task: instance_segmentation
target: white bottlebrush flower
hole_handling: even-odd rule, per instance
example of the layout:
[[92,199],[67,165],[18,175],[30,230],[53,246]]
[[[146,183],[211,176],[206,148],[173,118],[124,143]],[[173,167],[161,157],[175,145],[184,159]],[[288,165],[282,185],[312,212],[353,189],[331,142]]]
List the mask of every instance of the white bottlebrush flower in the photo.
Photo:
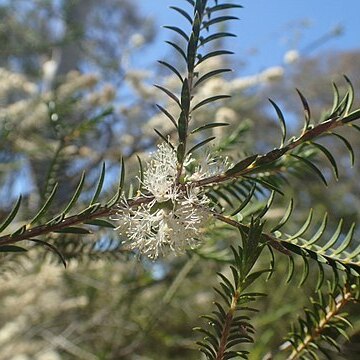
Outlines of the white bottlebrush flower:
[[166,144],[160,144],[158,148],[157,152],[153,153],[151,159],[145,172],[144,171],[143,188],[151,193],[159,203],[167,201],[176,197],[176,185],[175,185],[177,174],[177,156],[175,151]]
[[[128,206],[121,206],[117,214],[120,224],[117,228],[121,234],[127,237],[126,242],[131,250],[136,250],[152,259],[156,259],[170,251],[177,253],[181,253],[187,248],[194,248],[198,243],[198,238],[208,218],[208,213],[205,209],[209,201],[205,196],[200,197],[192,191],[187,191],[188,194],[178,194],[179,199],[160,204],[153,200],[147,204],[143,204],[134,209]],[[181,195],[185,197],[180,198]]]
[[[167,144],[160,144],[156,152],[152,154],[144,174],[143,185],[144,201],[135,206],[125,201],[120,205],[116,215],[113,219],[118,221],[118,229],[121,235],[127,238],[125,242],[130,249],[136,250],[154,260],[168,252],[181,253],[187,248],[195,248],[199,242],[199,238],[206,223],[209,218],[209,199],[203,194],[202,189],[191,185],[191,183],[179,184],[177,180],[178,173],[176,152]],[[195,171],[201,172],[204,176],[211,175],[217,170],[223,169],[224,161],[215,166],[215,160],[210,161],[210,157],[206,157],[206,162],[196,167]]]
[[[223,157],[214,155],[209,152],[206,156],[201,157],[199,163],[195,167],[194,172],[189,176],[189,180],[193,181],[197,181],[205,178],[214,176],[222,174],[226,171],[232,167],[232,165],[228,158],[228,157],[223,158]],[[191,163],[191,160],[187,162]]]

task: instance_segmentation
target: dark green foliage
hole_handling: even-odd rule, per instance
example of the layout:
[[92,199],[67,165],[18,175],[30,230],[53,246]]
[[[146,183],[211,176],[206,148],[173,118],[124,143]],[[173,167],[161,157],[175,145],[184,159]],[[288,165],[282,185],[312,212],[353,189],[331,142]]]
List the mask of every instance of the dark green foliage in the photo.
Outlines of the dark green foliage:
[[[48,248],[58,255],[66,267],[66,261],[61,251],[54,245],[44,240],[33,238],[43,235],[47,235],[52,233],[65,234],[86,235],[91,234],[91,230],[75,225],[84,224],[95,225],[99,227],[111,228],[115,227],[111,223],[100,218],[111,214],[111,207],[118,202],[122,193],[125,179],[125,167],[122,159],[122,168],[117,193],[107,204],[103,205],[97,202],[103,186],[105,175],[105,163],[102,168],[94,194],[88,207],[83,210],[78,209],[77,213],[69,216],[69,212],[75,207],[83,189],[85,180],[85,176],[84,172],[74,193],[62,212],[54,216],[42,225],[35,226],[46,214],[51,209],[51,205],[57,188],[56,184],[44,204],[33,218],[27,225],[24,225],[14,232],[0,237],[0,246],[3,252],[9,252],[20,251],[20,248],[9,244],[24,240],[29,240],[43,246]],[[15,218],[20,208],[21,199],[20,197],[13,209],[3,223],[1,227],[2,231],[6,229]]]
[[304,308],[305,316],[298,319],[297,325],[293,325],[286,342],[282,347],[285,349],[292,348],[292,351],[288,358],[289,360],[294,359],[309,359],[307,358],[319,359],[318,354],[322,354],[329,358],[333,347],[339,352],[338,337],[342,336],[348,339],[346,331],[351,325],[343,308],[350,302],[354,302],[359,301],[359,280],[348,278],[343,285],[338,285],[328,284],[328,291],[326,295],[321,291],[318,292],[316,299],[311,298],[311,308]]
[[270,269],[255,270],[254,272],[253,268],[265,244],[259,242],[261,235],[263,225],[258,221],[253,221],[247,231],[240,231],[242,239],[242,246],[238,246],[236,249],[232,247],[233,257],[230,267],[232,276],[231,280],[225,275],[218,273],[220,280],[220,288],[215,288],[216,293],[220,296],[221,301],[213,303],[216,308],[211,315],[202,316],[209,324],[209,328],[195,328],[195,330],[205,335],[204,340],[196,342],[200,347],[200,351],[204,353],[208,359],[228,359],[240,357],[247,360],[249,353],[243,345],[254,341],[253,335],[255,330],[250,321],[251,320],[250,313],[258,311],[248,305],[266,294],[254,292],[245,292],[246,289],[262,275],[270,272]]

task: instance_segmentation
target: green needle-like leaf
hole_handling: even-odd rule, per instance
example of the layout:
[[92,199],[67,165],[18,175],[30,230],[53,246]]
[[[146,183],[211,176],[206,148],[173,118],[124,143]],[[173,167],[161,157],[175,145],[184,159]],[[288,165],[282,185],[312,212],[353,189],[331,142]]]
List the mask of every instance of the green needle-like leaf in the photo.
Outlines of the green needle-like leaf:
[[188,154],[192,153],[196,150],[205,145],[211,141],[215,139],[215,137],[212,137],[208,138],[202,141],[191,148],[188,152]]
[[81,176],[81,178],[73,196],[70,201],[62,213],[67,214],[75,204],[77,201],[79,197],[83,187],[85,178],[85,172],[83,172]]
[[173,31],[178,34],[182,37],[188,42],[189,40],[189,38],[187,34],[182,30],[178,27],[174,26],[162,26],[165,28]]
[[105,163],[103,163],[101,173],[99,178],[97,187],[93,197],[90,203],[91,205],[97,202],[98,199],[100,195],[101,191],[102,190],[105,177]]
[[15,205],[7,217],[0,226],[0,233],[6,229],[9,224],[10,224],[17,214],[19,210],[22,198],[22,196],[20,195]]
[[335,159],[331,153],[327,148],[320,144],[314,142],[310,142],[311,144],[317,148],[327,157],[330,162],[332,166],[335,177],[338,181],[339,175],[339,173],[337,164]]
[[182,83],[183,79],[180,73],[175,67],[168,63],[164,61],[159,60],[158,62],[169,69],[173,73],[179,78]]
[[326,186],[328,185],[326,180],[324,176],[318,167],[317,167],[309,160],[305,158],[294,154],[291,154],[289,155],[299,160],[305,164],[316,174],[317,174],[322,181],[325,185]]
[[282,131],[282,139],[280,147],[281,148],[284,146],[286,138],[287,133],[286,129],[286,125],[284,117],[282,112],[276,103],[270,99],[269,100],[270,102],[275,109],[276,113],[277,113],[278,119],[280,123]]
[[192,112],[201,107],[212,102],[224,99],[230,98],[232,96],[228,95],[216,95],[218,96],[213,96],[205,99],[201,101],[192,108],[191,112]]
[[205,81],[215,76],[224,73],[233,71],[230,69],[216,69],[218,70],[214,70],[207,73],[202,76],[195,82],[194,87],[196,87]]

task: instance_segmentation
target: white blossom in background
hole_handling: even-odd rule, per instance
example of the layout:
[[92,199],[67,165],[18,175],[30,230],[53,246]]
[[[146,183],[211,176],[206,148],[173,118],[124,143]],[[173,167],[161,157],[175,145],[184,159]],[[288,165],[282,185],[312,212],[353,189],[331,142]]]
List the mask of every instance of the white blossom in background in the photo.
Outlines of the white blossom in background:
[[260,83],[260,79],[258,75],[249,75],[251,76],[246,76],[235,78],[234,80],[230,81],[231,91],[234,92],[248,89],[259,84]]
[[151,156],[144,174],[142,185],[142,195],[145,200],[140,205],[132,206],[124,200],[120,205],[116,215],[112,220],[117,220],[119,224],[117,228],[122,236],[128,239],[124,241],[131,250],[137,250],[153,260],[169,252],[180,253],[189,248],[193,248],[199,245],[199,239],[209,217],[209,200],[201,188],[192,186],[190,182],[221,173],[230,167],[227,159],[213,158],[209,155],[201,158],[201,162],[197,163],[190,155],[186,160],[185,167],[193,164],[193,173],[185,177],[185,184],[177,184],[178,173],[176,152],[167,144],[161,144]]
[[235,92],[241,90],[245,90],[255,86],[272,82],[278,81],[282,79],[284,75],[284,68],[281,66],[274,66],[268,68],[257,74],[246,76],[236,78],[229,82],[230,88],[230,92],[234,93]]
[[57,94],[58,100],[62,101],[68,98],[78,91],[84,90],[85,87],[90,89],[95,87],[99,83],[99,79],[98,75],[94,74],[82,74],[77,71],[70,71],[66,76],[64,83],[60,85],[57,89]]
[[207,81],[205,86],[201,87],[197,93],[196,94],[193,101],[195,103],[204,99],[205,98],[217,95],[217,94],[222,93],[227,94],[231,90],[229,82],[227,80],[220,77],[215,77]]
[[134,33],[130,38],[130,45],[134,48],[139,48],[144,45],[146,41],[145,37],[142,34],[138,33]]
[[298,61],[300,57],[300,55],[298,51],[296,50],[290,50],[286,52],[284,56],[284,62],[287,64],[292,64]]
[[31,82],[23,75],[19,73],[11,72],[5,69],[0,67],[0,100],[15,90],[19,90],[30,95],[36,95],[38,92],[38,87],[35,83]]
[[263,82],[272,82],[277,81],[282,79],[284,75],[284,68],[281,66],[274,66],[268,68],[261,73],[260,72],[260,77]]
[[223,123],[223,122],[227,123],[231,123],[235,122],[238,118],[238,116],[236,112],[231,108],[223,106],[224,107],[220,107],[216,112],[215,117],[215,121],[218,122]]
[[59,64],[59,62],[55,59],[49,59],[42,64],[43,80],[43,92],[46,92],[51,90],[55,79]]
[[154,87],[147,84],[146,81],[147,79],[151,78],[152,74],[150,71],[128,70],[127,73],[125,80],[140,97],[146,100],[152,99],[154,96]]
[[[222,123],[234,124],[238,119],[238,115],[235,110],[229,107],[223,106],[216,110],[215,117],[215,122]],[[217,127],[213,128],[213,135],[218,138],[221,139],[225,136],[226,136],[226,132],[224,131],[225,127],[221,126],[222,127]]]

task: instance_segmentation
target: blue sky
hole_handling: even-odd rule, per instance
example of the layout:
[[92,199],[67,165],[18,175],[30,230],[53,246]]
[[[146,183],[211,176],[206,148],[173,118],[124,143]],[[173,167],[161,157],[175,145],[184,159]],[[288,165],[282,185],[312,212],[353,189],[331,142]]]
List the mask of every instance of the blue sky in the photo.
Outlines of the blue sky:
[[[241,71],[245,75],[259,71],[269,66],[280,65],[285,52],[291,49],[303,50],[305,56],[315,55],[320,52],[328,50],[360,49],[360,23],[359,19],[360,7],[360,0],[316,0],[310,1],[290,0],[233,0],[232,2],[245,6],[234,13],[242,20],[233,23],[232,30],[238,37],[231,45],[232,49],[247,66]],[[161,25],[174,24],[182,24],[181,17],[168,7],[171,5],[188,7],[184,0],[136,0],[143,12],[154,18],[159,31],[157,43],[147,55],[146,60],[162,58],[167,52],[168,48],[162,42],[171,36],[165,29],[160,29]],[[333,38],[311,51],[305,49],[321,37],[331,32],[337,26],[342,26],[344,35]]]

